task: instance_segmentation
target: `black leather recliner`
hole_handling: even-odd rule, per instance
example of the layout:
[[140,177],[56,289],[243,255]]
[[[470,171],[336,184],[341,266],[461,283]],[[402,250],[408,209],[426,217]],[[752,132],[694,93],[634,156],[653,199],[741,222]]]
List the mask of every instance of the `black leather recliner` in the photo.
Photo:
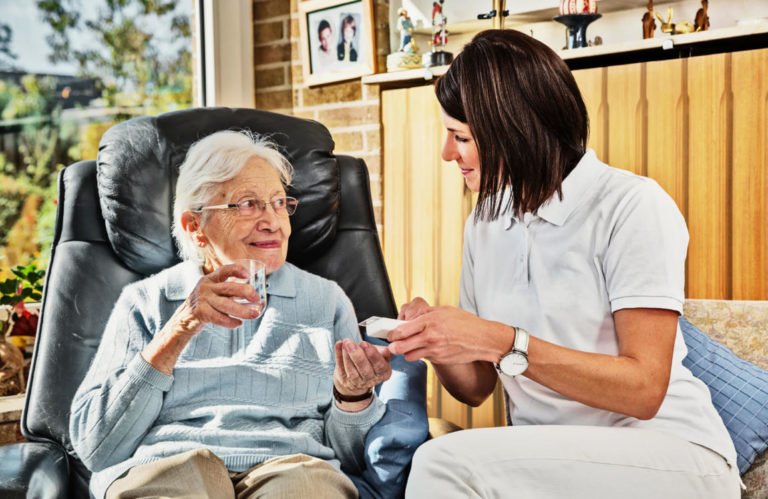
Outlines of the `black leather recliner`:
[[[53,248],[47,274],[37,339],[21,430],[29,442],[0,447],[0,497],[64,497],[73,498],[88,497],[89,473],[74,453],[68,435],[69,405],[96,351],[110,311],[124,286],[177,263],[178,259],[170,231],[177,170],[192,142],[221,129],[246,129],[271,136],[294,166],[295,178],[289,193],[302,201],[291,222],[293,231],[289,245],[289,262],[339,283],[353,302],[359,320],[372,315],[395,317],[396,310],[375,226],[366,166],[362,160],[333,154],[333,142],[327,130],[319,123],[271,113],[245,109],[207,108],[133,119],[110,129],[101,140],[98,161],[82,161],[64,169],[59,178],[59,204]],[[424,409],[426,371],[423,363],[407,363],[397,358],[392,379],[379,387],[382,399],[388,402],[387,425],[379,437],[406,420],[412,441],[424,441],[427,431]],[[397,463],[387,462],[382,469],[365,470],[362,477],[353,477],[363,496],[376,497],[381,495],[370,482],[390,480],[400,492],[405,479]],[[406,446],[397,459],[409,461],[416,446]]]

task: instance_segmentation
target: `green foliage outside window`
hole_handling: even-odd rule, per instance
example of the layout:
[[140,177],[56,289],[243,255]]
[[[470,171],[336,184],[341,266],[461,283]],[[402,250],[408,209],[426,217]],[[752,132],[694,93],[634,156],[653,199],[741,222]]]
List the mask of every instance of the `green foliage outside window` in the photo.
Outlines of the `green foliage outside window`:
[[[181,6],[191,10],[191,0],[88,0],[86,9],[84,0],[36,0],[37,13],[53,31],[46,40],[51,50],[50,61],[76,63],[79,77],[96,79],[100,94],[97,118],[70,120],[58,104],[55,81],[27,74],[19,83],[0,81],[0,124],[17,129],[18,145],[15,158],[4,157],[0,148],[0,280],[11,275],[11,267],[37,261],[44,267],[47,262],[55,221],[57,188],[56,179],[61,168],[78,160],[95,159],[100,137],[111,125],[136,115],[151,115],[192,106],[191,32],[189,16]],[[0,22],[0,69],[16,67],[18,61],[12,49],[13,27]],[[83,38],[92,41],[83,46]]]

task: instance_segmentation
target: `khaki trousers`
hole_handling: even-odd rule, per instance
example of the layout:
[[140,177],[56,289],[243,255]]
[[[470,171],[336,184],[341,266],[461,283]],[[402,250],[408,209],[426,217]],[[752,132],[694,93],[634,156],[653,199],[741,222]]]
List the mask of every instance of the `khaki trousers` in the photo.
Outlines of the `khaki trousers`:
[[243,472],[237,473],[229,472],[220,458],[207,449],[198,449],[134,467],[110,485],[106,493],[105,499],[173,498],[198,499],[291,499],[306,498],[329,499],[358,499],[358,492],[350,479],[325,461],[303,454],[297,454],[274,458]]
[[519,426],[458,431],[429,441],[417,450],[407,484],[406,499],[428,498],[570,499],[740,499],[740,481],[737,469],[733,468],[717,453],[669,434],[644,429],[579,426]]

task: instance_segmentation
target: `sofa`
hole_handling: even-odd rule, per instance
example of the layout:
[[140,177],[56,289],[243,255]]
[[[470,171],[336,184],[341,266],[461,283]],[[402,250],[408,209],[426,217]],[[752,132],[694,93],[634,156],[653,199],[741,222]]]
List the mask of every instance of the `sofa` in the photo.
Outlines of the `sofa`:
[[[764,369],[768,369],[768,301],[695,300],[697,299],[686,300],[684,307],[684,315],[689,322],[718,342],[726,346],[740,357]],[[763,453],[742,477],[747,490],[742,493],[742,499],[768,499],[768,453]]]

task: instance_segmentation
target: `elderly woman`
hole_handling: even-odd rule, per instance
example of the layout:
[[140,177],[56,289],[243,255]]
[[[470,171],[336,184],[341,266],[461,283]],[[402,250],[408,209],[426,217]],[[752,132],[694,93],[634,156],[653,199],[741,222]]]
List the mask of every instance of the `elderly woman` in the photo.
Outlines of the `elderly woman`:
[[[290,220],[299,202],[286,196],[285,186],[291,182],[291,167],[284,157],[267,143],[243,133],[228,131],[214,133],[193,145],[180,169],[176,192],[173,230],[185,262],[127,287],[116,304],[93,363],[72,404],[70,432],[74,449],[93,474],[91,488],[95,498],[182,497],[228,498],[263,497],[358,497],[354,485],[339,469],[356,471],[362,467],[364,440],[369,429],[382,417],[385,408],[371,389],[391,375],[388,352],[361,341],[351,303],[337,284],[303,271],[286,262]],[[260,259],[266,265],[268,301],[265,311],[246,303],[259,301],[255,288],[240,281],[248,276],[235,259]]]

